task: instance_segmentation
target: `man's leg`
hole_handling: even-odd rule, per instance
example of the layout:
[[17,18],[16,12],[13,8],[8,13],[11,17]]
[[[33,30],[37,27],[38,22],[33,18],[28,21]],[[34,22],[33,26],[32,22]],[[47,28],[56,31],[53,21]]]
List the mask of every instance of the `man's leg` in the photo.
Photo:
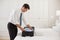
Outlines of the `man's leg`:
[[12,24],[13,23],[8,23],[8,28],[10,39],[10,40],[14,40],[14,39],[17,35],[17,29],[16,25]]

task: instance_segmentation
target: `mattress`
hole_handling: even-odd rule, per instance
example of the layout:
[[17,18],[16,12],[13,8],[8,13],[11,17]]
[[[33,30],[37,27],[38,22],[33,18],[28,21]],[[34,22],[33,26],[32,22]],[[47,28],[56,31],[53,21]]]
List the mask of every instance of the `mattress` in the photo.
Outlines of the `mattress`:
[[19,32],[15,39],[16,40],[60,40],[60,38],[59,33],[55,31],[51,28],[40,28],[42,29],[36,28],[34,33],[35,33],[33,37],[28,37],[30,36],[24,37],[21,36],[21,32]]

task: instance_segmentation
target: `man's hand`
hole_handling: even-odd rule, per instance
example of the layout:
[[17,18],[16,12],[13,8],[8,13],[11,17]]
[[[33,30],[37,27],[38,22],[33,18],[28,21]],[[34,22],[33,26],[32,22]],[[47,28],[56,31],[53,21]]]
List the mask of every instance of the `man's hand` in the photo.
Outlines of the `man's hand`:
[[32,28],[29,24],[26,26],[32,30]]

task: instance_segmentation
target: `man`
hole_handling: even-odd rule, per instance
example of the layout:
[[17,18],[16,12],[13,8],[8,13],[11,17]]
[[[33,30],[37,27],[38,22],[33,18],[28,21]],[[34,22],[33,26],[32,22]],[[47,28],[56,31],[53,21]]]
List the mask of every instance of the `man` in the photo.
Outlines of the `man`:
[[17,29],[18,27],[21,31],[25,31],[24,28],[22,28],[21,24],[22,26],[22,19],[23,21],[27,27],[29,27],[31,30],[32,28],[27,22],[25,18],[24,13],[28,11],[30,8],[31,7],[27,4],[24,4],[21,9],[16,10],[14,13],[15,14],[11,16],[9,21],[8,24],[8,28],[10,39],[10,40],[14,40],[14,39],[17,35]]

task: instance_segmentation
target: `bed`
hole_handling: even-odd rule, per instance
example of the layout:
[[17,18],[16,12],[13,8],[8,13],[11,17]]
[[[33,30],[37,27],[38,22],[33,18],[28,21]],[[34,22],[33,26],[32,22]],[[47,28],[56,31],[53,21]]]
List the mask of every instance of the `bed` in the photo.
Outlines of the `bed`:
[[19,32],[15,39],[16,40],[60,40],[60,38],[59,33],[54,30],[51,28],[42,28],[38,29],[40,28],[35,28],[35,32],[33,33],[35,33],[33,37],[28,37],[30,36],[24,37],[21,36],[21,31]]

